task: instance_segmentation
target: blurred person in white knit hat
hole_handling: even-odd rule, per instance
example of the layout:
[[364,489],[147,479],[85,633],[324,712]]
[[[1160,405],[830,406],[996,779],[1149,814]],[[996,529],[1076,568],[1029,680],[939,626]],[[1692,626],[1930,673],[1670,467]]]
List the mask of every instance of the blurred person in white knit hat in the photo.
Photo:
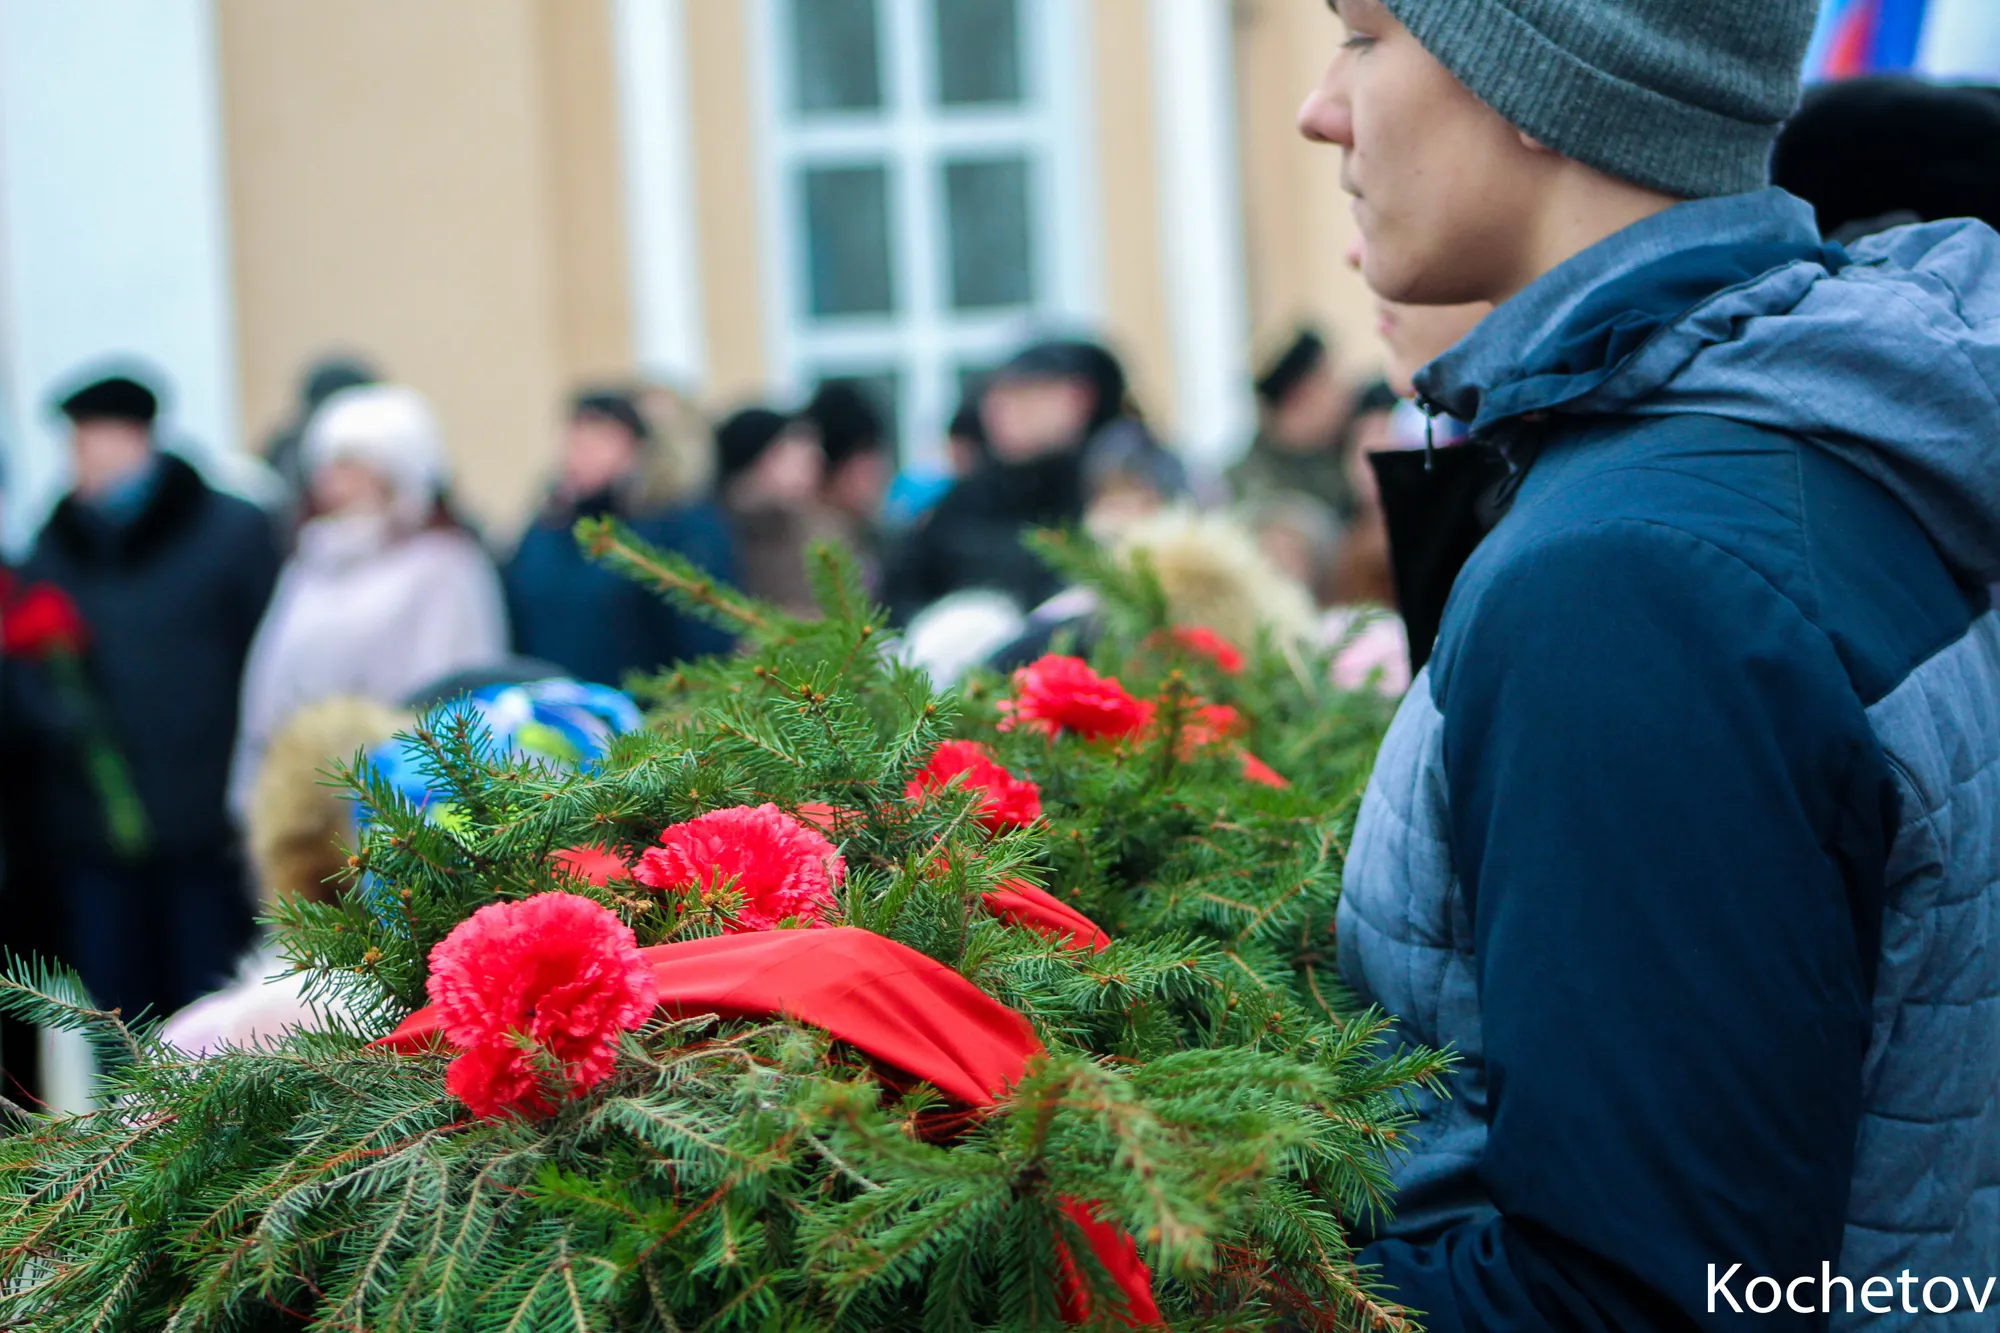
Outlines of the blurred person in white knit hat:
[[426,681],[499,662],[506,655],[508,638],[502,588],[492,560],[474,536],[453,517],[446,499],[450,468],[435,417],[422,395],[405,385],[370,385],[348,389],[331,396],[309,421],[303,447],[310,483],[311,513],[255,639],[246,673],[230,796],[239,823],[247,810],[265,749],[279,729],[300,709],[322,699],[350,695],[392,704]]

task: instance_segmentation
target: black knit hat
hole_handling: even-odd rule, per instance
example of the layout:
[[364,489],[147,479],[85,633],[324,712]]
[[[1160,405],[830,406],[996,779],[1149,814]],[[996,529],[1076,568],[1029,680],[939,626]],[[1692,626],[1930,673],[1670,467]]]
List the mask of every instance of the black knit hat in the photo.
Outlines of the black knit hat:
[[1832,235],[1892,214],[1912,215],[1920,221],[1969,216],[2000,227],[2000,87],[1938,86],[1914,78],[1878,77],[1828,84],[1814,89],[1779,137],[1773,159],[1773,182],[1813,204],[1822,233]]
[[325,357],[315,362],[307,369],[301,383],[300,397],[304,415],[309,415],[335,394],[346,389],[381,383],[381,375],[375,367],[361,358],[337,354]]
[[1255,395],[1267,406],[1276,407],[1303,380],[1323,363],[1327,355],[1327,345],[1319,332],[1309,328],[1301,328],[1291,342],[1270,361],[1254,382]]
[[791,422],[787,416],[764,407],[749,407],[732,414],[719,425],[716,432],[718,479],[725,483],[753,466],[761,455],[784,431]]
[[880,450],[885,446],[885,430],[882,416],[862,385],[854,380],[835,379],[822,383],[801,413],[817,427],[828,467],[837,468],[851,458]]
[[624,427],[641,444],[651,440],[651,428],[630,394],[605,388],[581,391],[572,400],[571,421],[594,418],[612,421]]
[[128,376],[116,375],[94,381],[75,390],[59,400],[56,406],[60,412],[74,423],[107,420],[150,426],[158,415],[158,396],[151,388]]

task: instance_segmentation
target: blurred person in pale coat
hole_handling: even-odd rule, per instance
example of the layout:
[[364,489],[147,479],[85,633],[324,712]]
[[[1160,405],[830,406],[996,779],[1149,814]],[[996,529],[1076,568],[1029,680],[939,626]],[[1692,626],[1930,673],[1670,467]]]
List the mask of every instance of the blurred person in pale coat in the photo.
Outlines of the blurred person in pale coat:
[[446,498],[449,465],[438,426],[425,398],[405,385],[348,388],[327,400],[308,426],[304,446],[315,516],[305,524],[253,646],[244,683],[238,741],[230,788],[231,810],[243,820],[267,745],[289,718],[310,703],[337,696],[357,696],[391,704],[427,681],[502,660],[509,649],[503,591],[492,561],[475,537],[452,517]]

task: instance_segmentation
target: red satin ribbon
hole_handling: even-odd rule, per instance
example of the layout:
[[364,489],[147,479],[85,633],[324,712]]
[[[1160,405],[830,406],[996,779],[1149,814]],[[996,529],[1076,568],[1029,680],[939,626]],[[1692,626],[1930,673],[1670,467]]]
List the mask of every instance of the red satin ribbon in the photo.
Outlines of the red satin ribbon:
[[1023,880],[1010,879],[983,895],[984,903],[997,917],[1041,934],[1050,939],[1099,952],[1109,947],[1111,938],[1090,919],[1045,891]]
[[[895,1070],[927,1083],[969,1108],[992,1106],[1025,1075],[1030,1060],[1044,1051],[1026,1018],[985,993],[953,969],[881,935],[856,928],[748,932],[650,947],[639,951],[654,969],[662,1009],[679,1017],[707,1014],[744,1018],[788,1016],[826,1031]],[[1127,1299],[1124,1323],[1137,1327],[1162,1322],[1151,1292],[1151,1278],[1132,1237],[1115,1223],[1099,1220],[1095,1204],[1065,1199],[1063,1206]],[[1072,910],[1030,885],[1003,890],[1018,895],[1024,911],[1097,949],[1104,932]],[[375,1045],[408,1053],[424,1050],[442,1038],[442,1023],[433,1006],[418,1010]],[[1090,1318],[1089,1292],[1064,1255],[1064,1317],[1074,1323]]]

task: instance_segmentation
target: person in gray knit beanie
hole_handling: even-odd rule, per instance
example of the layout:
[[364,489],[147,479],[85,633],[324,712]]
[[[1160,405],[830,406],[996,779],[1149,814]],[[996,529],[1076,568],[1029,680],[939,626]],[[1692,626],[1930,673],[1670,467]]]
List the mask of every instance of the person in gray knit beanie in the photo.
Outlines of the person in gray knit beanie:
[[1814,24],[1817,0],[1336,0],[1350,38],[1299,117],[1305,137],[1347,148],[1342,176],[1366,242],[1362,274],[1384,298],[1422,305],[1502,299],[1574,252],[1678,201],[1747,192],[1767,185],[1771,145],[1800,98],[1800,67]]
[[1607,174],[1681,199],[1747,192],[1766,185],[1772,141],[1799,101],[1801,61],[1819,9],[1818,0],[1473,0],[1386,0],[1387,8],[1440,63],[1507,121],[1548,148]]
[[1334,935],[1341,981],[1393,1021],[1392,1042],[1457,1052],[1441,1087],[1416,1094],[1380,1209],[1355,1223],[1356,1259],[1379,1292],[1439,1333],[1675,1333],[1751,1322],[1834,1333],[1994,1329],[2000,1300],[2000,675],[2000,364],[2000,235],[1980,220],[1943,218],[1830,245],[1807,201],[1767,184],[1769,146],[1796,99],[1812,0],[1334,0],[1345,38],[1298,117],[1306,137],[1337,147],[1370,288],[1405,306],[1491,305],[1410,381],[1424,412],[1464,423],[1463,442],[1371,455],[1415,675],[1377,754],[1348,845]]

